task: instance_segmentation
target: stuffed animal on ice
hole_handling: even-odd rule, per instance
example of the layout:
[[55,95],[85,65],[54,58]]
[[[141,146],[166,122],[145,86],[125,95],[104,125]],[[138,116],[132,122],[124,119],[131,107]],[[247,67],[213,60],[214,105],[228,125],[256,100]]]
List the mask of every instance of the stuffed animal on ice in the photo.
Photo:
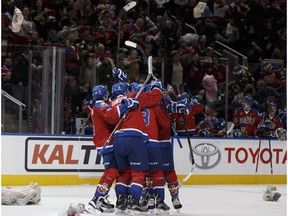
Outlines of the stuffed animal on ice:
[[264,190],[263,199],[266,201],[278,201],[281,196],[281,195],[278,191],[277,193],[277,189],[276,187],[272,185],[268,185],[265,191]]
[[199,92],[200,97],[201,95],[202,101],[209,102],[218,101],[218,90],[217,81],[213,75],[207,75],[207,74],[203,77],[202,81],[203,87],[204,89]]

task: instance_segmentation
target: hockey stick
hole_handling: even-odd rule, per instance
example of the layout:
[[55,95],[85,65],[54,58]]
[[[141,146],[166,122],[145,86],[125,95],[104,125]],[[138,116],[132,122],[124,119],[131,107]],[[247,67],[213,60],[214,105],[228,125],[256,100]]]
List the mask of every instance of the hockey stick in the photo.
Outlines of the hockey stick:
[[192,166],[190,171],[189,174],[181,181],[185,181],[184,182],[188,180],[191,176],[192,175],[195,168],[195,162],[193,152],[192,146],[188,130],[187,123],[185,116],[185,114],[186,113],[182,112],[182,116],[184,121],[185,129],[188,142],[188,143],[190,154]]
[[259,142],[258,151],[257,155],[258,154],[257,156],[256,167],[255,173],[256,172],[257,173],[258,172],[259,158],[260,152],[261,142],[261,138],[259,138]]
[[124,6],[124,7],[120,9],[118,16],[116,20],[117,21],[121,20],[124,14],[126,13],[131,9],[136,6],[137,2],[136,4],[136,1],[132,1],[130,2]]
[[273,174],[273,170],[272,157],[271,141],[270,136],[268,135],[269,149],[271,157],[270,158],[270,164],[271,172],[270,170],[271,174]]
[[119,57],[120,42],[121,28],[121,20],[123,16],[126,12],[130,10],[134,7],[135,7],[137,3],[135,1],[131,1],[122,8],[120,10],[117,18],[116,21],[118,24],[118,29],[117,44],[117,48],[116,61],[116,65],[118,65]]
[[[260,137],[259,139],[258,153],[257,157],[256,166],[255,172],[257,173],[258,171],[259,161],[260,153],[261,143],[262,141]],[[262,122],[264,122],[265,113],[263,113],[262,116]]]
[[180,140],[177,132],[175,126],[174,128],[173,124],[171,124],[172,129],[174,133],[174,135],[176,138],[181,149],[182,148],[183,148],[182,144]]
[[146,59],[145,53],[142,47],[137,44],[137,43],[127,40],[126,42],[125,40],[125,45],[136,49],[140,52],[145,60],[146,63],[147,61],[147,57]]
[[[114,134],[124,120],[128,113],[129,113],[130,109],[129,108],[126,112],[120,119],[109,136],[102,148],[98,153],[100,155],[102,155],[104,150],[105,150],[107,145],[109,144],[111,140],[114,135]],[[138,92],[134,98],[135,99],[137,100],[143,90],[145,86],[148,82],[152,76],[153,75],[152,60],[152,56],[149,56],[148,61],[148,73],[147,77],[145,81]]]
[[[193,152],[192,146],[189,133],[187,124],[186,117],[184,112],[181,112],[184,123],[186,134],[186,138],[187,136],[188,143],[190,154],[192,166],[191,169],[189,173],[182,181],[184,181],[184,182],[188,180],[191,176],[192,175],[195,168],[195,162]],[[180,88],[178,84],[176,87],[177,89],[178,97],[182,96],[181,95]]]

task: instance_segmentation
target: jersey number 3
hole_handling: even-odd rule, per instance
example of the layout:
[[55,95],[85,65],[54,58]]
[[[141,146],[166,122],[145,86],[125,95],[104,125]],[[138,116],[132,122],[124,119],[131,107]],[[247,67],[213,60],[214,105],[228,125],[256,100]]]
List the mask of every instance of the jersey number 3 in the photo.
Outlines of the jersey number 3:
[[145,125],[148,126],[149,124],[149,119],[150,113],[148,109],[142,109],[142,113],[144,120]]

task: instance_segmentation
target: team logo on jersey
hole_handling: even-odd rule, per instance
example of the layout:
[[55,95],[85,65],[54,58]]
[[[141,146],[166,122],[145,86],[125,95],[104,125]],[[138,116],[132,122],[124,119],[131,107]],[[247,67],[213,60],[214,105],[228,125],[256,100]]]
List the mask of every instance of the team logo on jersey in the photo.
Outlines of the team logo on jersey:
[[153,188],[153,179],[150,177],[146,177],[146,184],[147,188]]
[[97,189],[99,193],[105,195],[108,191],[109,190],[108,185],[107,183],[103,183],[103,184],[98,186],[98,189]]
[[210,143],[201,143],[194,146],[193,147],[193,152],[196,156],[198,160],[195,160],[195,164],[197,168],[204,169],[210,169],[218,165],[221,159],[221,152],[218,146],[215,145]]
[[169,188],[168,188],[171,195],[172,196],[178,194],[178,187],[175,187],[175,185],[170,185]]
[[240,118],[240,124],[250,124],[251,125],[255,123],[255,118],[254,118],[250,116],[245,116],[244,118]]

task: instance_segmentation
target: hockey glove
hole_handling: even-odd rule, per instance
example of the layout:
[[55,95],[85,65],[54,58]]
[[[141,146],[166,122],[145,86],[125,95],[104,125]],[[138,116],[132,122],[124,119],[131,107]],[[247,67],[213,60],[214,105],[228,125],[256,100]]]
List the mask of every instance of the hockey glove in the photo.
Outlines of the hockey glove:
[[240,129],[235,129],[233,132],[234,137],[242,137],[242,133],[241,133]]
[[158,80],[154,80],[153,82],[152,80],[151,87],[151,91],[153,88],[157,88],[161,91],[163,91],[163,88],[161,82]]
[[113,68],[112,71],[112,76],[115,78],[119,78],[117,79],[121,82],[126,82],[127,80],[127,74],[120,69],[118,68]]
[[208,129],[203,129],[199,132],[200,136],[208,137],[212,136],[211,135]]
[[267,119],[267,120],[264,121],[264,123],[266,127],[267,128],[271,128],[272,124],[272,121]]
[[261,123],[263,124],[259,124],[257,128],[258,130],[263,132],[263,130],[264,132],[266,128],[265,124]]
[[193,106],[200,103],[198,98],[196,97],[192,97],[191,100],[191,102],[190,102],[192,106]]
[[167,109],[169,113],[184,113],[186,116],[189,112],[189,110],[183,101],[179,101],[177,102],[173,102],[167,106]]
[[139,106],[139,102],[137,100],[130,98],[125,98],[121,101],[123,102],[121,103],[125,105],[127,109],[135,109]]

